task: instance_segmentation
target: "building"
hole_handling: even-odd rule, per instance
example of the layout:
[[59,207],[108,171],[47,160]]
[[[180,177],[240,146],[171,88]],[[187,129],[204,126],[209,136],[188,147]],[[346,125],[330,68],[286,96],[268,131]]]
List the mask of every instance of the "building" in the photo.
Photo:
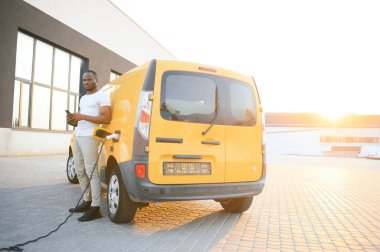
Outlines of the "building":
[[267,150],[268,154],[308,155],[315,156],[332,156],[357,157],[360,152],[362,147],[369,146],[380,147],[380,115],[349,115],[344,117],[339,120],[332,121],[317,114],[306,113],[302,114],[298,113],[273,113],[266,115],[267,137]]
[[81,77],[83,72],[88,69],[96,70],[101,87],[112,79],[134,67],[155,58],[175,58],[168,51],[130,19],[109,0],[24,0],[1,0],[0,5],[0,105],[2,113],[0,120],[0,156],[15,155],[56,154],[66,152],[70,137],[73,129],[65,123],[65,109],[72,111],[78,111],[79,98],[84,92],[81,83]]
[[[88,69],[95,70],[99,76],[99,84],[103,85],[124,72],[153,58],[174,58],[174,56],[130,19],[109,0],[0,0],[0,105],[2,113],[0,120],[0,156],[17,155],[25,155],[58,154],[67,152],[67,148],[73,129],[65,123],[65,109],[77,112],[79,99],[84,92],[81,86],[81,74]],[[362,116],[352,115],[335,122],[330,121],[315,114],[273,114],[267,114],[267,150],[269,154],[356,156],[363,146],[380,146],[380,116]]]

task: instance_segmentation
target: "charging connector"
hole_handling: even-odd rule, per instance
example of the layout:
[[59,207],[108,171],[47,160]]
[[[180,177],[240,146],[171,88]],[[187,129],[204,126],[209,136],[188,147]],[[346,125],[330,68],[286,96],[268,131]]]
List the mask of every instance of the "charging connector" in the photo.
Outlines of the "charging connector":
[[107,138],[105,139],[110,139],[119,140],[120,138],[120,133],[114,133],[105,137]]

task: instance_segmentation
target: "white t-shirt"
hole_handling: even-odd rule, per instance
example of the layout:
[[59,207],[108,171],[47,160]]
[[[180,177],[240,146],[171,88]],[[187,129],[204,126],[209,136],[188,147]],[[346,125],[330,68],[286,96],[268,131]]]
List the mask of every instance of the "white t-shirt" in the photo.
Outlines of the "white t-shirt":
[[[100,107],[105,106],[111,106],[111,102],[109,97],[100,90],[93,94],[87,94],[83,96],[80,100],[80,102],[79,106],[80,112],[78,113],[91,116],[99,116],[100,114]],[[99,125],[85,120],[80,120],[78,124],[76,131],[76,136],[91,136],[93,135],[93,131],[96,126],[98,126]]]

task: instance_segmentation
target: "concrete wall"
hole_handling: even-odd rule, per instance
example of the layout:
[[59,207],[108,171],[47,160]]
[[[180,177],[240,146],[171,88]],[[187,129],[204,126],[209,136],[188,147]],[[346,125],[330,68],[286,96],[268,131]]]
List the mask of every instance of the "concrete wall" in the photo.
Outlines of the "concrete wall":
[[135,64],[140,65],[153,58],[175,58],[172,54],[147,33],[125,14],[120,10],[109,0],[27,0],[25,1],[91,39],[99,43],[110,50],[129,60]]
[[303,155],[321,156],[330,151],[332,146],[356,146],[360,147],[365,146],[380,146],[380,143],[338,143],[334,142],[330,143],[326,143],[320,142],[320,136],[351,137],[380,137],[380,129],[374,128],[299,128],[283,127],[285,128],[277,127],[267,127],[267,154],[280,154]]
[[32,155],[60,154],[68,153],[69,144],[70,144],[71,133],[54,133],[46,131],[33,131],[17,130],[6,128],[0,128],[0,156],[9,156]]
[[320,129],[308,128],[273,128],[267,127],[267,150],[268,154],[287,154],[306,155],[321,156],[323,153],[319,140],[320,140]]

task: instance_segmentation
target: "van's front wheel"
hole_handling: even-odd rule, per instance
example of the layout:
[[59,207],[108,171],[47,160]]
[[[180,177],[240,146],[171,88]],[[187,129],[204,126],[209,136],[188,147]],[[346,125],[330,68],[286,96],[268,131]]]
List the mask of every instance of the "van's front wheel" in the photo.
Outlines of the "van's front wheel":
[[107,205],[107,209],[109,217],[113,222],[118,223],[126,223],[132,221],[136,213],[137,209],[137,205],[129,199],[128,194],[125,188],[122,177],[119,170],[116,168],[114,168],[112,173],[108,182]]
[[236,213],[241,213],[249,209],[251,205],[253,200],[253,196],[251,196],[249,197],[233,198],[227,199],[220,201],[221,206],[227,211],[229,212]]

